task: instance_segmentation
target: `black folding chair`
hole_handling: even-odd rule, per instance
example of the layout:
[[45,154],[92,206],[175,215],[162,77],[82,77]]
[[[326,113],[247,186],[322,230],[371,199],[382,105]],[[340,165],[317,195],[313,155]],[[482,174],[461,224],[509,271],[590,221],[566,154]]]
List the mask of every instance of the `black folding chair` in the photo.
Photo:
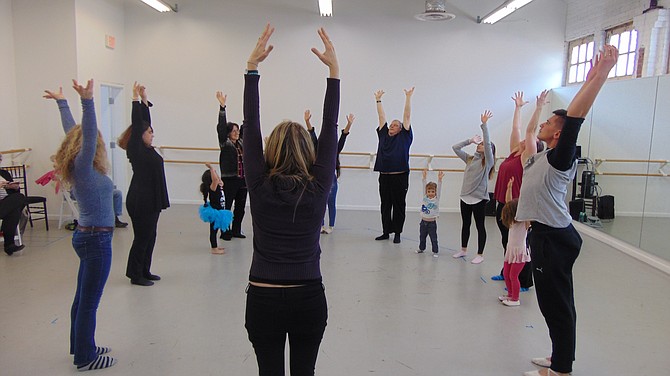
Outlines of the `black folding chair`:
[[26,196],[27,206],[29,214],[29,222],[32,228],[33,226],[33,221],[42,220],[46,221],[45,222],[47,232],[49,229],[48,217],[47,212],[46,197],[38,196],[29,196],[27,189],[27,182],[26,169],[25,165],[17,165],[15,166],[2,167],[9,172],[14,180],[19,182],[21,192]]

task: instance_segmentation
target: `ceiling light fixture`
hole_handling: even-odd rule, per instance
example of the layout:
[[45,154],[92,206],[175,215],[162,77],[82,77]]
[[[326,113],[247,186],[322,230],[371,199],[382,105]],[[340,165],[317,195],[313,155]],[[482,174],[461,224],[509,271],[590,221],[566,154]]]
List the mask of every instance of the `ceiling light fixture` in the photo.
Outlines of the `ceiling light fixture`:
[[477,20],[478,23],[484,23],[493,24],[497,22],[510,14],[524,6],[533,0],[506,0],[503,4],[487,15],[482,18],[478,17]]
[[318,0],[319,9],[321,17],[332,17],[332,0]]
[[140,0],[144,3],[156,10],[160,12],[168,12],[172,11],[177,12],[178,10],[177,4],[176,3],[174,7],[159,0]]

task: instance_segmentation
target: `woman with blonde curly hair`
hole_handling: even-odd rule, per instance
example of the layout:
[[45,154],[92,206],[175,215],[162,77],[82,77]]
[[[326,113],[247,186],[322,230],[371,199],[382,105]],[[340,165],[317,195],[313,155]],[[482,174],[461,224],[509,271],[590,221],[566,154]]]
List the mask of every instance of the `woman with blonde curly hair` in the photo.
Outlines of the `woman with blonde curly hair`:
[[93,98],[93,80],[88,81],[85,88],[73,79],[73,88],[80,94],[83,111],[82,123],[69,131],[56,154],[55,162],[59,167],[62,180],[77,190],[77,198],[80,210],[79,223],[73,234],[72,245],[80,260],[76,291],[71,310],[70,352],[74,355],[74,363],[79,371],[84,371],[112,367],[117,360],[104,354],[112,350],[107,347],[97,347],[95,341],[96,313],[110,270],[112,257],[112,238],[114,227],[114,215],[112,197],[113,183],[107,175],[107,161],[105,147],[97,127]]

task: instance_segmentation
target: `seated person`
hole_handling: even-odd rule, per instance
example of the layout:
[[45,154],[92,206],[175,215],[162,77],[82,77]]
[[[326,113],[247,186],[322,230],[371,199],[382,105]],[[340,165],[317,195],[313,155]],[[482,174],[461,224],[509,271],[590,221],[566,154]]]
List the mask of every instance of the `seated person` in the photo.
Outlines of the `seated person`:
[[[0,228],[2,230],[4,238],[4,252],[10,255],[21,250],[26,246],[22,245],[17,246],[14,241],[18,224],[20,220],[22,211],[26,204],[25,196],[19,192],[19,182],[14,182],[10,173],[4,169],[0,169],[0,220],[2,220],[2,224]],[[0,163],[2,160],[2,156],[0,153]]]

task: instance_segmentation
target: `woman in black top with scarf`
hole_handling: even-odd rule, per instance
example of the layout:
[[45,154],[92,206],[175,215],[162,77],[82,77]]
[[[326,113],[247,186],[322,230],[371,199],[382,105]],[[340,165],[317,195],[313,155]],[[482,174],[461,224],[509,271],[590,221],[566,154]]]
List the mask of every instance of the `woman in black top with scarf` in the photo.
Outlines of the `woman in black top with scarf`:
[[244,178],[243,151],[242,139],[243,135],[243,130],[238,124],[231,122],[227,122],[226,111],[226,102],[227,96],[218,90],[216,96],[220,104],[217,128],[218,140],[220,148],[220,160],[221,178],[224,184],[224,192],[226,204],[225,209],[230,211],[234,201],[235,207],[234,207],[232,228],[226,231],[222,234],[221,238],[225,240],[231,240],[232,237],[241,238],[246,238],[241,229],[241,225],[245,212],[247,193],[246,183]]
[[169,207],[169,203],[163,159],[152,145],[153,139],[153,129],[150,116],[149,107],[153,105],[148,101],[145,87],[135,82],[133,86],[133,95],[131,125],[119,138],[119,146],[125,149],[133,170],[133,174],[126,200],[127,211],[131,219],[134,233],[134,238],[129,255],[126,273],[132,284],[146,286],[151,286],[155,280],[160,280],[160,276],[152,274],[150,270],[156,237],[158,219],[161,211]]

